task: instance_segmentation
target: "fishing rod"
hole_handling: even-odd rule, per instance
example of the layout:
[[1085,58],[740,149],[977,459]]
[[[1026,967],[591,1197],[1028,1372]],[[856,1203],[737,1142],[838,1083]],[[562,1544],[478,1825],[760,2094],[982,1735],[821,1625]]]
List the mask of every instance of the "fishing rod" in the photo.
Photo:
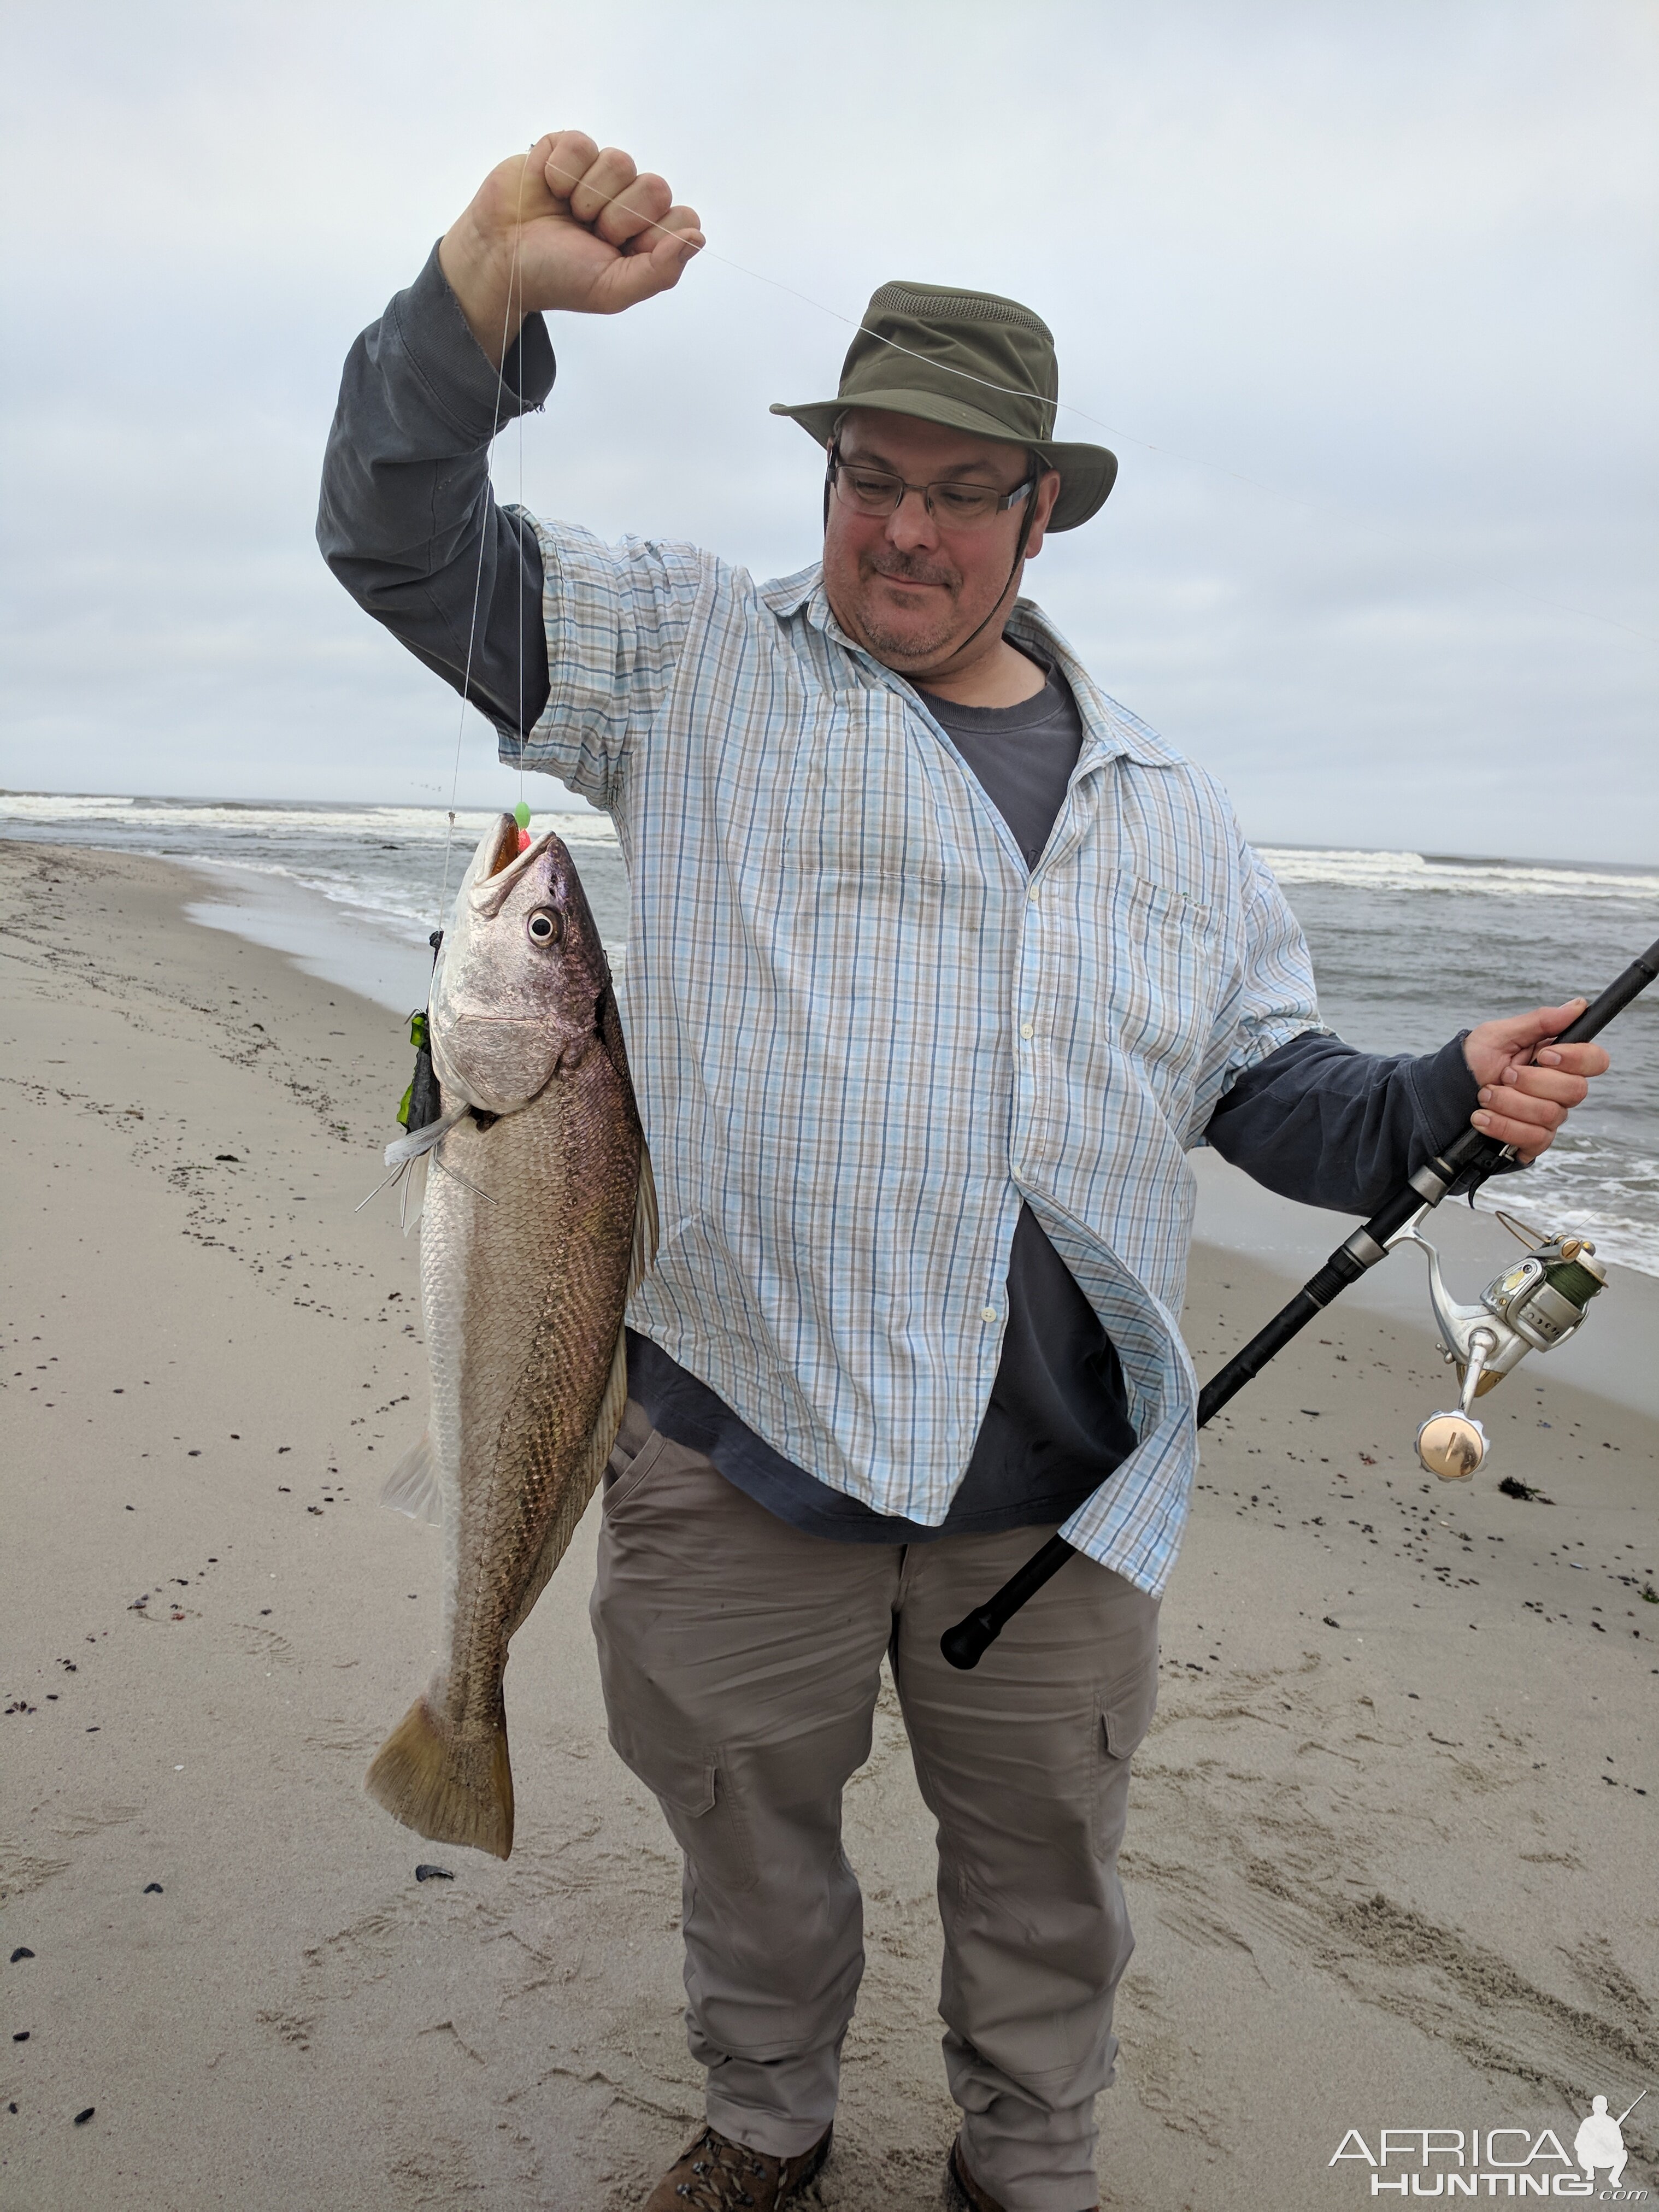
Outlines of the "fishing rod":
[[[1447,1359],[1458,1367],[1462,1387],[1457,1410],[1432,1416],[1418,1431],[1418,1452],[1425,1469],[1446,1480],[1467,1480],[1484,1460],[1488,1448],[1484,1429],[1471,1410],[1474,1399],[1492,1388],[1532,1350],[1552,1350],[1581,1326],[1589,1301],[1606,1284],[1606,1270],[1588,1239],[1569,1236],[1547,1237],[1486,1288],[1477,1306],[1459,1306],[1446,1291],[1434,1248],[1417,1234],[1417,1224],[1463,1178],[1471,1194],[1512,1152],[1472,1127],[1413,1174],[1374,1216],[1350,1236],[1270,1322],[1203,1387],[1195,1423],[1201,1429],[1319,1314],[1401,1243],[1416,1243],[1429,1255],[1431,1304],[1442,1331]],[[959,1670],[973,1669],[1014,1614],[1075,1554],[1076,1547],[1056,1534],[986,1601],[945,1632],[939,1644],[946,1661]],[[1553,1041],[1565,1045],[1589,1042],[1659,977],[1659,941],[1654,942]]]

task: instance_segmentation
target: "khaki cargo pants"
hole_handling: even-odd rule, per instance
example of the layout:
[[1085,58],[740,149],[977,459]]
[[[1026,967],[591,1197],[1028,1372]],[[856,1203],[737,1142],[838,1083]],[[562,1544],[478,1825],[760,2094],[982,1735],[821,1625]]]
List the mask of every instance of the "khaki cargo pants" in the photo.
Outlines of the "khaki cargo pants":
[[1112,2003],[1133,1941],[1115,1866],[1126,1814],[1130,1755],[1150,1723],[1156,1692],[1158,1601],[1091,1561],[1072,1561],[1009,1627],[973,1674],[951,1670],[938,1650],[941,1632],[997,1586],[1050,1531],[1035,1528],[899,1547],[836,1543],[793,1529],[739,1492],[702,1455],[664,1438],[630,1401],[608,1476],[592,1611],[612,1745],[656,1796],[684,1855],[684,1928],[690,2048],[708,2073],[708,2119],[726,2136],[772,2155],[795,2155],[817,2141],[835,2113],[840,2054],[864,1967],[860,1891],[841,1844],[842,1790],[869,1753],[882,1656],[890,1657],[922,1796],[938,1821],[945,2063],[970,2171],[1008,2212],[1079,2212],[1096,2203],[1094,2098],[1113,2076]]

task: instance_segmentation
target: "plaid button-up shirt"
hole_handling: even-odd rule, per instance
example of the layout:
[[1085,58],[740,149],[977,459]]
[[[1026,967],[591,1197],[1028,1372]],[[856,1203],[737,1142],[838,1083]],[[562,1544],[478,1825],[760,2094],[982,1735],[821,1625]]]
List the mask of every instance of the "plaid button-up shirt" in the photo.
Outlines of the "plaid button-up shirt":
[[1011,1242],[1027,1200],[1117,1346],[1139,1447],[1063,1528],[1069,1541],[1149,1591],[1161,1590],[1175,1559],[1196,1460],[1195,1378],[1178,1329],[1195,1190],[1185,1158],[1233,1078],[1319,1019],[1301,931],[1214,782],[1101,692],[1035,605],[1021,601],[1007,631],[1057,664],[1075,694],[1085,733],[1060,814],[1036,868],[915,690],[849,641],[830,613],[817,568],[766,585],[698,549],[629,540],[611,548],[577,526],[540,526],[550,697],[523,744],[504,736],[503,758],[553,774],[612,815],[629,873],[632,921],[620,988],[635,1082],[659,1185],[662,1246],[629,1317],[789,1461],[879,1511],[937,1526],[967,1465],[1000,1358]]

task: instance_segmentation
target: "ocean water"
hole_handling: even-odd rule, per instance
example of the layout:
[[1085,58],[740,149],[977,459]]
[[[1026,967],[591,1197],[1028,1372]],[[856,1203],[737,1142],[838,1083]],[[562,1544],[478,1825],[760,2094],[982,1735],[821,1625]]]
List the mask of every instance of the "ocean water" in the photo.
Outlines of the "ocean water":
[[[1444,854],[1262,847],[1310,942],[1325,1018],[1352,1044],[1377,1052],[1426,1051],[1483,1018],[1599,990],[1659,935],[1659,871]],[[216,918],[234,917],[237,888],[252,875],[325,903],[364,931],[414,956],[439,918],[447,841],[451,896],[489,814],[457,814],[453,831],[443,810],[406,807],[343,808],[0,793],[0,836],[114,848],[179,859],[222,875],[227,889]],[[1659,985],[1607,1033],[1614,1066],[1522,1187],[1511,1179],[1487,1197],[1543,1225],[1584,1230],[1606,1257],[1659,1277]],[[568,799],[565,811],[538,811],[537,826],[555,826],[572,848],[606,944],[619,951],[628,928],[627,885],[614,832],[606,817]]]

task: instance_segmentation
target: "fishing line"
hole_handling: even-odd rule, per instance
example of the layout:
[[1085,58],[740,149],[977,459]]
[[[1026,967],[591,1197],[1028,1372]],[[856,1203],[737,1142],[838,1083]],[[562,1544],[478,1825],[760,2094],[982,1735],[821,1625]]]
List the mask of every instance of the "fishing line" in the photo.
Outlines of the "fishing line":
[[[423,1197],[425,1176],[438,1156],[438,1144],[459,1115],[437,1113],[438,1090],[430,1057],[426,1012],[416,1012],[410,1018],[410,1039],[416,1046],[416,1075],[403,1101],[398,1119],[407,1129],[410,1117],[421,1110],[416,1097],[431,1104],[437,1119],[421,1122],[406,1137],[386,1147],[386,1164],[392,1171],[369,1195],[370,1200],[390,1183],[403,1183],[400,1210],[405,1236],[410,1226],[408,1200],[418,1177]],[[490,538],[488,463],[485,483],[487,510],[480,536],[469,624],[443,857],[441,885],[434,927],[429,937],[434,970],[444,930],[459,795],[459,782],[482,595],[483,572]],[[506,388],[506,367],[520,258],[524,185],[530,156],[527,149],[521,169],[489,442],[492,447],[499,431]],[[518,684],[519,729],[522,735],[524,676],[523,622],[519,624]],[[522,378],[520,389],[519,505],[523,505]],[[522,794],[523,766],[520,755],[520,787]]]
[[[1119,442],[1231,481],[1275,500],[1349,519],[1381,537],[1382,526],[1354,510],[1306,493],[1289,492],[1223,465],[1138,438],[1095,416],[1069,401],[1057,398],[1053,404]],[[893,350],[997,394],[1030,400],[1030,390],[1006,386],[912,349],[779,279],[742,264],[705,245],[693,250],[753,280],[780,290]],[[1659,636],[1615,618],[1510,586],[1502,586],[1507,595],[1618,629],[1650,643],[1659,643]],[[646,227],[677,239],[684,235],[630,208]],[[544,167],[579,185],[581,177],[550,161]],[[630,185],[602,204],[606,207],[621,203]]]
[[[519,739],[517,769],[518,795],[521,808],[525,799],[524,738],[525,735],[525,631],[521,609],[517,629],[517,714],[515,727]],[[522,531],[525,526],[525,414],[521,357],[519,388],[515,395],[518,402],[517,428],[517,483],[518,528]],[[520,212],[521,216],[524,173],[520,172]],[[526,171],[528,164],[528,151],[526,159]],[[515,258],[518,250],[515,238]]]
[[[517,713],[515,726],[519,738],[518,760],[518,796],[521,804],[525,798],[524,731],[525,715],[525,664],[526,648],[522,609],[517,629]],[[517,504],[520,513],[520,529],[524,528],[525,495],[524,474],[525,428],[522,385],[520,381],[517,423],[518,471]]]
[[[490,536],[488,514],[481,532],[470,618],[443,860],[442,882],[435,927],[441,933],[446,915],[460,769],[481,599],[483,573]],[[498,434],[506,387],[505,372],[517,283],[522,225],[523,195],[530,155],[528,149],[521,166],[510,265],[490,435],[491,446]],[[523,678],[523,623],[520,623],[519,693],[520,726],[522,730]],[[523,409],[520,407],[520,505],[523,495]],[[520,755],[520,792],[523,772]]]

